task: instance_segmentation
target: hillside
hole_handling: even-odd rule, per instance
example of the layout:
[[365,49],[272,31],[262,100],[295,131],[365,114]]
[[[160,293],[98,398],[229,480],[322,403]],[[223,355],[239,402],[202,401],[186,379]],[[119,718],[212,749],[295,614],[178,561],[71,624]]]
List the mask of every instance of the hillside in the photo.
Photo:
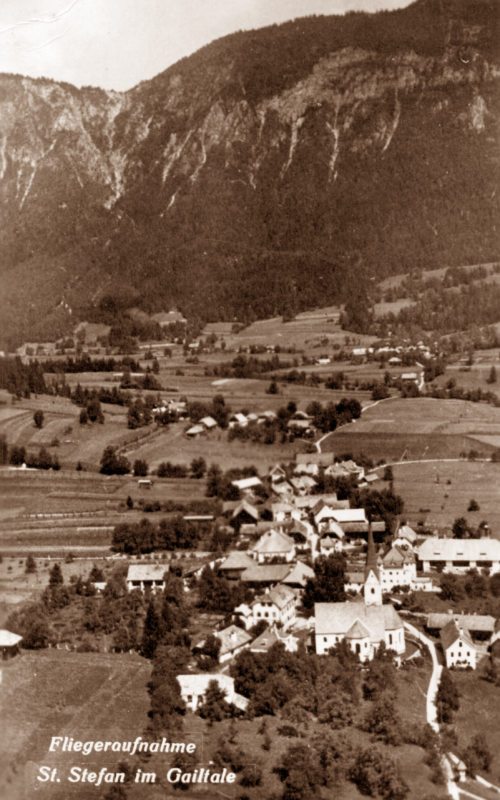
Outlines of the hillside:
[[494,0],[420,0],[405,9],[371,15],[354,13],[341,17],[312,17],[220,39],[152,79],[123,94],[9,75],[0,75],[0,275],[3,289],[0,310],[0,340],[42,338],[64,332],[75,318],[95,316],[103,299],[153,310],[175,303],[191,316],[248,321],[355,298],[363,281],[409,270],[492,261],[498,258],[498,122],[499,118],[498,5]]

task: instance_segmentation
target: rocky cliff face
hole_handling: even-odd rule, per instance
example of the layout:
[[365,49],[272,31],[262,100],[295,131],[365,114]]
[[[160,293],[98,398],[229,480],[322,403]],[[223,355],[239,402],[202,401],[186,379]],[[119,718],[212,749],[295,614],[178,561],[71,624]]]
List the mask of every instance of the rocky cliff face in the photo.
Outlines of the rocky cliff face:
[[77,315],[87,313],[106,294],[124,294],[150,308],[174,302],[205,317],[241,318],[294,311],[312,304],[345,299],[356,269],[356,282],[416,267],[469,263],[498,257],[498,170],[499,68],[493,48],[497,8],[490,0],[457,0],[435,21],[433,3],[419,2],[403,11],[379,15],[312,19],[220,40],[124,95],[9,75],[0,76],[0,242],[5,303],[0,334],[42,335],[60,331]]

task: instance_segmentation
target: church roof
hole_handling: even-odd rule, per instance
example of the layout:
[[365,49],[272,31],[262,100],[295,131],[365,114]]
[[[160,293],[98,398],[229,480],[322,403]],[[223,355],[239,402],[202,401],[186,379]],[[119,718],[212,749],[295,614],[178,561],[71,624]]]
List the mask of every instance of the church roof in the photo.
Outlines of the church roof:
[[338,603],[315,603],[315,629],[316,635],[334,634],[339,635],[346,635],[357,621],[368,630],[372,642],[379,642],[384,640],[386,631],[393,631],[403,627],[403,623],[399,615],[391,604],[367,606],[363,603],[352,601]]
[[346,634],[346,638],[351,639],[363,639],[369,637],[370,633],[366,626],[361,623],[358,618],[353,624]]

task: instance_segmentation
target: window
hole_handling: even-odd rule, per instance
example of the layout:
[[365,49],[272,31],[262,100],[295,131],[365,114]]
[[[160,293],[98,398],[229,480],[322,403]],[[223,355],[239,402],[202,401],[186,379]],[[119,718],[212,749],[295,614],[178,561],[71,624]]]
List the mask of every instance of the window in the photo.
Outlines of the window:
[[392,633],[389,633],[388,637],[389,641],[390,646],[391,645],[393,644],[393,640]]

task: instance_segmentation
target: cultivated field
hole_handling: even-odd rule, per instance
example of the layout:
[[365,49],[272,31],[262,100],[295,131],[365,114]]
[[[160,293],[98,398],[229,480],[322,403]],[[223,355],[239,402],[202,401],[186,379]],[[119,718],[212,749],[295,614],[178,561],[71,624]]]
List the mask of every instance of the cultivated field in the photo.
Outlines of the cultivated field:
[[[393,468],[395,491],[402,496],[405,502],[405,513],[411,525],[423,520],[429,528],[450,529],[453,522],[457,517],[465,517],[471,525],[477,527],[481,521],[487,521],[493,534],[500,538],[500,463],[466,461],[458,462],[438,462],[400,464]],[[476,499],[480,509],[475,512],[467,512],[470,499]]]
[[394,398],[374,405],[366,410],[362,418],[351,425],[342,427],[322,442],[322,449],[340,453],[351,452],[355,456],[362,452],[376,461],[416,460],[434,458],[459,458],[462,453],[476,450],[478,457],[489,457],[496,447],[484,440],[484,436],[500,436],[500,409],[488,405],[457,400],[440,400],[429,398],[404,399]]

